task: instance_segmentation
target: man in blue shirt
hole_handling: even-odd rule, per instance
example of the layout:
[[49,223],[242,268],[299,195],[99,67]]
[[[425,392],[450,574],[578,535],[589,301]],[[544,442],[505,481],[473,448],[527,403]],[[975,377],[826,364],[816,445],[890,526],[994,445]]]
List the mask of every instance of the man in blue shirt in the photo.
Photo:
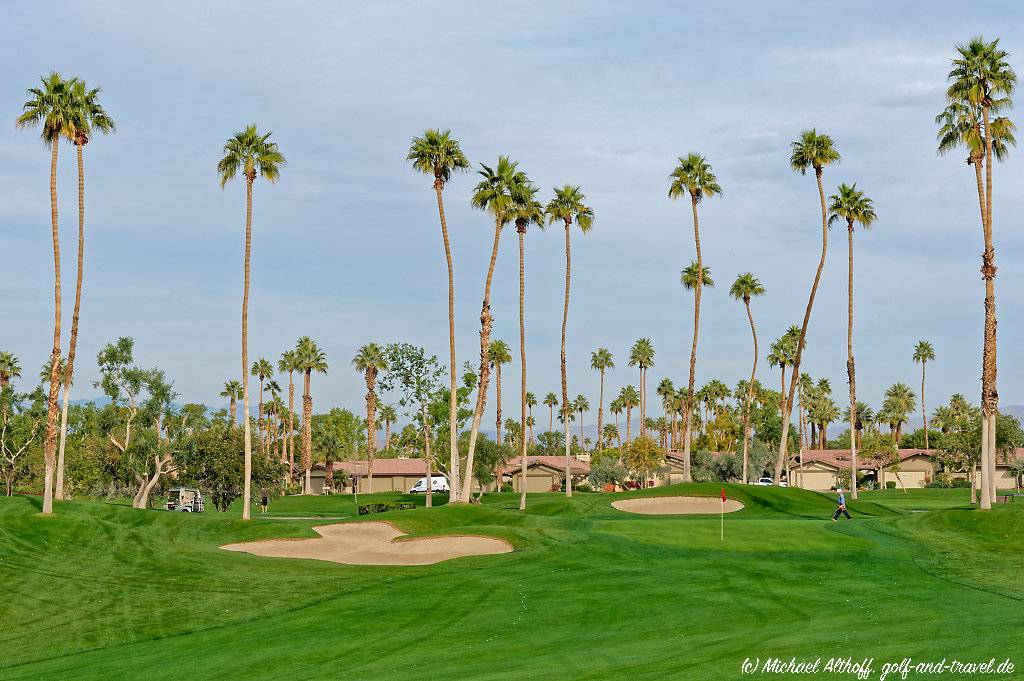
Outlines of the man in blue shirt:
[[836,522],[842,513],[848,519],[852,519],[846,507],[846,501],[844,492],[842,487],[837,487],[837,492],[838,496],[837,503],[838,505],[836,510],[832,517],[833,522]]

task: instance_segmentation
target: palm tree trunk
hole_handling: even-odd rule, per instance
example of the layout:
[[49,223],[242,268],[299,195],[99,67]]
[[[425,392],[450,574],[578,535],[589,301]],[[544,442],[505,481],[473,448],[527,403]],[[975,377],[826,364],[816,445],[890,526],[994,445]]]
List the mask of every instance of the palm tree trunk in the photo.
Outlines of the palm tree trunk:
[[47,405],[47,425],[44,446],[44,484],[42,513],[49,514],[53,512],[53,481],[57,440],[57,408],[60,386],[61,320],[62,314],[59,240],[56,178],[59,136],[52,140],[50,180],[51,218],[54,261],[54,296],[55,300],[54,317],[54,331],[48,400]]
[[[458,425],[457,420],[458,413],[457,404],[457,372],[455,340],[454,286],[453,264],[443,202],[443,177],[435,172],[435,188],[447,267],[448,283],[449,360],[450,370],[449,429],[450,463],[450,502],[460,499],[458,485],[460,478],[459,468],[460,462],[457,444]],[[467,460],[466,486],[468,487],[472,468],[472,453]]]
[[631,440],[631,405],[626,405],[626,418],[627,422],[626,429],[626,446],[629,447]]
[[992,210],[992,143],[989,106],[982,106],[985,142],[985,183],[983,219],[985,249],[982,258],[982,274],[985,284],[985,307],[981,405],[984,424],[981,454],[982,482],[981,509],[988,510],[995,499],[995,418],[998,411],[998,396],[996,386],[996,315],[994,289],[994,279],[996,275],[995,256],[993,245]]
[[567,318],[569,306],[571,266],[570,237],[571,220],[564,220],[566,264],[565,277],[565,290],[561,331],[561,351],[560,358],[562,405],[564,425],[565,479],[565,493],[567,498],[572,497],[571,466],[569,432],[568,428],[569,414],[567,383],[566,356],[566,340]]
[[294,439],[294,392],[293,369],[289,369],[289,426],[287,442],[289,454],[289,466],[288,479],[291,483],[295,464]]
[[304,373],[303,416],[301,439],[302,454],[302,464],[305,474],[304,494],[311,494],[311,470],[312,464],[311,441],[311,432],[312,400],[310,392],[311,374],[311,369],[306,369]]
[[237,425],[237,403],[236,398],[232,397],[229,402],[229,417],[231,421],[231,430],[235,429]]
[[78,203],[79,221],[77,263],[76,291],[69,342],[69,350],[63,385],[60,439],[57,462],[55,495],[58,500],[64,500],[64,465],[70,390],[72,385],[74,361],[76,355],[78,328],[80,312],[84,257],[84,180],[83,141],[78,137],[76,144],[78,175]]
[[848,352],[847,367],[850,403],[851,425],[851,484],[851,499],[858,499],[858,476],[857,443],[854,434],[855,430],[854,425],[857,419],[855,368],[855,363],[852,346],[853,323],[854,317],[854,224],[852,219],[848,219],[848,323],[847,338]]
[[684,402],[685,407],[684,422],[683,482],[692,482],[691,467],[691,430],[692,408],[691,401],[694,394],[696,355],[698,340],[700,313],[700,307],[703,284],[703,265],[699,231],[699,223],[696,196],[691,194],[691,202],[694,230],[694,239],[696,254],[697,277],[696,286],[694,290],[694,329],[693,333],[689,368],[688,389]]
[[264,379],[259,377],[259,382],[260,386],[259,391],[257,428],[259,435],[261,451],[265,451],[265,434],[264,405],[263,401],[264,397]]
[[391,423],[389,417],[385,417],[385,435],[384,450],[387,451],[390,447],[390,443]]
[[822,181],[822,168],[815,167],[815,173],[819,194],[822,222],[822,247],[821,254],[807,304],[799,338],[796,355],[793,363],[788,398],[783,400],[782,425],[779,450],[774,472],[774,482],[777,486],[781,479],[782,468],[785,461],[788,448],[788,431],[790,422],[792,405],[795,397],[795,388],[799,378],[799,372],[806,336],[814,301],[826,258],[828,229],[827,224],[827,212]]
[[[526,471],[527,467],[526,442],[526,404],[527,372],[525,342],[525,265],[524,246],[525,226],[518,226],[519,253],[519,320],[521,375],[521,417],[520,454],[521,461],[520,468],[521,473],[520,484],[520,510],[526,510]],[[500,368],[499,365],[497,383],[500,387]],[[499,401],[500,399],[500,388],[499,386]]]
[[501,364],[496,362],[495,366],[496,410],[496,441],[500,447],[503,443],[502,414],[502,409],[501,368]]
[[548,432],[551,432],[553,429],[553,406],[555,405],[548,405],[549,407],[549,428]]
[[377,441],[376,406],[375,384],[377,369],[371,366],[365,370],[365,380],[367,388],[366,400],[367,416],[367,477],[368,491],[372,492],[372,480],[374,459],[376,451]]
[[599,410],[597,420],[597,450],[599,451],[603,449],[603,433],[602,429],[603,423],[603,394],[604,388],[605,368],[600,369]]
[[926,412],[925,397],[925,388],[926,360],[922,358],[921,398],[922,416],[925,440],[925,449],[929,450],[929,441],[928,424]]
[[640,400],[640,433],[642,437],[646,431],[646,422],[645,418],[646,410],[646,394],[644,376],[644,369],[640,365],[639,372]]
[[253,176],[246,176],[246,219],[244,265],[244,280],[241,322],[241,351],[243,398],[244,475],[242,519],[250,520],[252,458],[251,443],[251,430],[249,408],[248,324],[248,305],[250,282],[251,252],[252,195]]
[[755,324],[750,307],[750,297],[745,297],[744,302],[752,333],[754,354],[751,375],[745,400],[742,431],[743,437],[742,482],[747,483],[749,479],[749,452],[750,430],[750,410],[753,397],[753,391],[759,351]]
[[478,374],[477,399],[470,434],[467,452],[465,484],[460,492],[461,496],[450,496],[450,500],[460,500],[468,503],[469,499],[468,491],[471,487],[471,474],[473,469],[475,449],[483,413],[485,409],[490,367],[489,356],[489,348],[493,319],[490,309],[490,293],[498,250],[500,237],[503,225],[500,219],[496,219],[494,239],[486,279],[480,319],[481,326],[480,337],[480,364]]

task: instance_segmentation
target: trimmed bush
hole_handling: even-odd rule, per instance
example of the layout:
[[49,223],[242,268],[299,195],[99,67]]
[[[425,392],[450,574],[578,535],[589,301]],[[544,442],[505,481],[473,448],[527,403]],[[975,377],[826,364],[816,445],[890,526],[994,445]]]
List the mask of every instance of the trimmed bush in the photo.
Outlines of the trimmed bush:
[[885,484],[886,489],[894,489],[897,487],[897,483],[894,481],[887,481]]
[[415,504],[411,502],[378,502],[358,505],[358,515],[366,515],[397,510],[411,510],[415,508]]

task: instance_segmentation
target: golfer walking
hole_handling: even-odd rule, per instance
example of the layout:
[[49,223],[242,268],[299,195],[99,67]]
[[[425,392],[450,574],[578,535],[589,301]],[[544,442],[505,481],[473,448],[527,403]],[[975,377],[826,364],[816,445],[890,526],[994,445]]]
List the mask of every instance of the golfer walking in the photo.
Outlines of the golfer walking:
[[846,507],[846,499],[842,487],[838,487],[837,492],[838,496],[837,501],[837,508],[832,517],[833,522],[837,522],[838,518],[842,514],[848,519],[852,519]]

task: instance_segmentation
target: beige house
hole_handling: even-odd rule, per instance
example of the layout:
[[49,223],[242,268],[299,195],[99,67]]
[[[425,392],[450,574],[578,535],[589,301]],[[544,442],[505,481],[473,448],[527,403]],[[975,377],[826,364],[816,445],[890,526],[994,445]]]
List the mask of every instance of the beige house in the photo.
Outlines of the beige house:
[[[335,493],[352,493],[352,480],[358,478],[360,493],[381,492],[407,492],[420,479],[426,477],[426,460],[418,458],[403,458],[387,459],[374,459],[372,479],[368,485],[366,478],[367,470],[367,461],[354,461],[332,462],[332,471],[335,476]],[[311,492],[317,494],[323,493],[326,481],[326,469],[324,464],[316,464],[311,471]],[[346,474],[349,484],[345,488],[341,487],[342,473]],[[435,468],[431,474],[436,477],[445,475]]]
[[[899,449],[897,461],[882,465],[872,459],[858,458],[858,473],[875,479],[880,489],[884,489],[887,482],[893,482],[900,488],[921,488],[932,482],[938,469],[930,450],[916,449]],[[848,478],[851,465],[851,452],[847,450],[804,450],[801,464],[799,456],[791,469],[793,485],[803,488],[820,491],[827,491],[838,485],[841,478]]]
[[[526,493],[557,491],[563,488],[565,473],[565,458],[561,456],[531,456],[527,458],[526,481]],[[517,456],[507,464],[503,472],[502,478],[505,483],[510,483],[516,492],[520,492],[520,477],[521,463]],[[589,463],[572,458],[570,463],[573,485],[577,485],[586,480],[590,470]]]

